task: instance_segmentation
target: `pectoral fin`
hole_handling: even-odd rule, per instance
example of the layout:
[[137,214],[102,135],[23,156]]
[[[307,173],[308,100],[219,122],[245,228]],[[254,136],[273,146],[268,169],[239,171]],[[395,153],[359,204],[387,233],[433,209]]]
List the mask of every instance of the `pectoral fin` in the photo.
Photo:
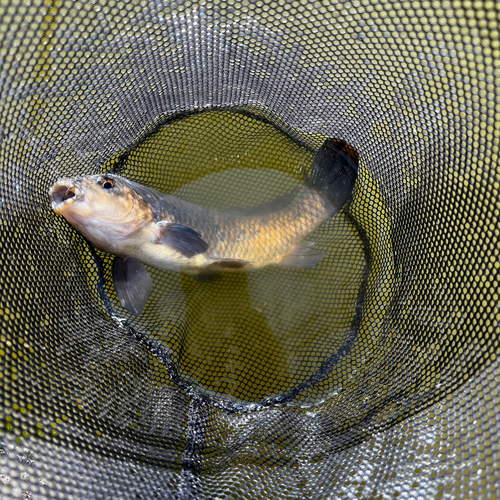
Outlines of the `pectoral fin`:
[[300,268],[314,268],[326,255],[314,249],[314,242],[306,241],[297,245],[282,258],[278,265],[285,267]]
[[113,265],[113,277],[115,289],[121,305],[130,312],[135,315],[140,315],[152,291],[152,281],[148,272],[138,260],[131,258],[115,258]]
[[160,229],[160,234],[159,243],[166,245],[183,254],[184,256],[189,258],[207,251],[209,247],[208,243],[204,241],[200,233],[188,226],[174,223],[159,223]]

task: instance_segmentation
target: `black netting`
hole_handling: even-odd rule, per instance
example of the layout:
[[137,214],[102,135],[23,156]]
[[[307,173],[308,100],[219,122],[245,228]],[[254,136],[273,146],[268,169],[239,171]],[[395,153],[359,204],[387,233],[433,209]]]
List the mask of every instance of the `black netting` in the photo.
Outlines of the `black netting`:
[[[500,13],[495,2],[236,2],[23,2],[0,1],[0,321],[1,399],[0,488],[4,498],[373,498],[496,498],[499,478],[498,429],[498,192]],[[323,223],[310,237],[326,256],[314,269],[294,270],[273,267],[206,280],[150,267],[154,290],[141,316],[133,316],[120,306],[112,281],[113,256],[96,249],[49,208],[48,189],[59,178],[110,171],[207,208],[249,207],[271,201],[301,185],[315,152],[328,136],[346,140],[360,153],[360,171],[351,202],[341,214]]]

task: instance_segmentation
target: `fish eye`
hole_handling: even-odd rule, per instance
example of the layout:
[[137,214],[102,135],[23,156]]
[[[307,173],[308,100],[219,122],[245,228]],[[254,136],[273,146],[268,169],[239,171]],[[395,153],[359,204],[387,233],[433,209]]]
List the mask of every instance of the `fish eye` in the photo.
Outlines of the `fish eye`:
[[111,179],[105,178],[103,180],[102,178],[101,186],[105,189],[111,189],[114,187],[114,183]]

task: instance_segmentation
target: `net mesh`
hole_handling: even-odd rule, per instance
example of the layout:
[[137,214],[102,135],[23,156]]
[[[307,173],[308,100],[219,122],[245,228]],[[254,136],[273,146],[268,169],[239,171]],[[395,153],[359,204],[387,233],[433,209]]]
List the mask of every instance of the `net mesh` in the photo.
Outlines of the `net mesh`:
[[[500,12],[495,2],[151,2],[5,1],[0,2],[0,335],[1,384],[0,490],[5,498],[496,498],[499,477],[498,430],[498,189]],[[346,140],[360,152],[360,173],[349,209],[319,227],[312,237],[327,256],[316,269],[295,271],[268,268],[246,275],[227,275],[214,282],[198,282],[191,277],[152,268],[153,294],[141,317],[132,317],[120,307],[111,282],[112,256],[95,249],[49,207],[48,188],[59,178],[116,170],[124,176],[209,208],[246,207],[269,201],[301,184],[315,151],[327,136]]]

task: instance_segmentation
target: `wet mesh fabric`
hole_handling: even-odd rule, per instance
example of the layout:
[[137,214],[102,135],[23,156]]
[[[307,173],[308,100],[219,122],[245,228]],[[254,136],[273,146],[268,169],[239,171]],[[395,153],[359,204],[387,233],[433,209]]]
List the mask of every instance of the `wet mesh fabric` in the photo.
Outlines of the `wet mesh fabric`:
[[[497,498],[499,479],[498,250],[500,11],[495,2],[306,2],[18,1],[0,1],[0,417],[0,490],[2,498],[69,499],[364,498],[368,499]],[[120,307],[112,284],[112,256],[94,248],[49,207],[48,190],[57,179],[110,171],[211,209],[246,208],[271,201],[299,187],[317,149],[328,136],[349,142],[360,155],[359,177],[346,210],[319,227],[312,236],[326,256],[314,270],[264,269],[255,273],[226,275],[212,282],[150,267],[154,291],[141,316],[133,317]]]

